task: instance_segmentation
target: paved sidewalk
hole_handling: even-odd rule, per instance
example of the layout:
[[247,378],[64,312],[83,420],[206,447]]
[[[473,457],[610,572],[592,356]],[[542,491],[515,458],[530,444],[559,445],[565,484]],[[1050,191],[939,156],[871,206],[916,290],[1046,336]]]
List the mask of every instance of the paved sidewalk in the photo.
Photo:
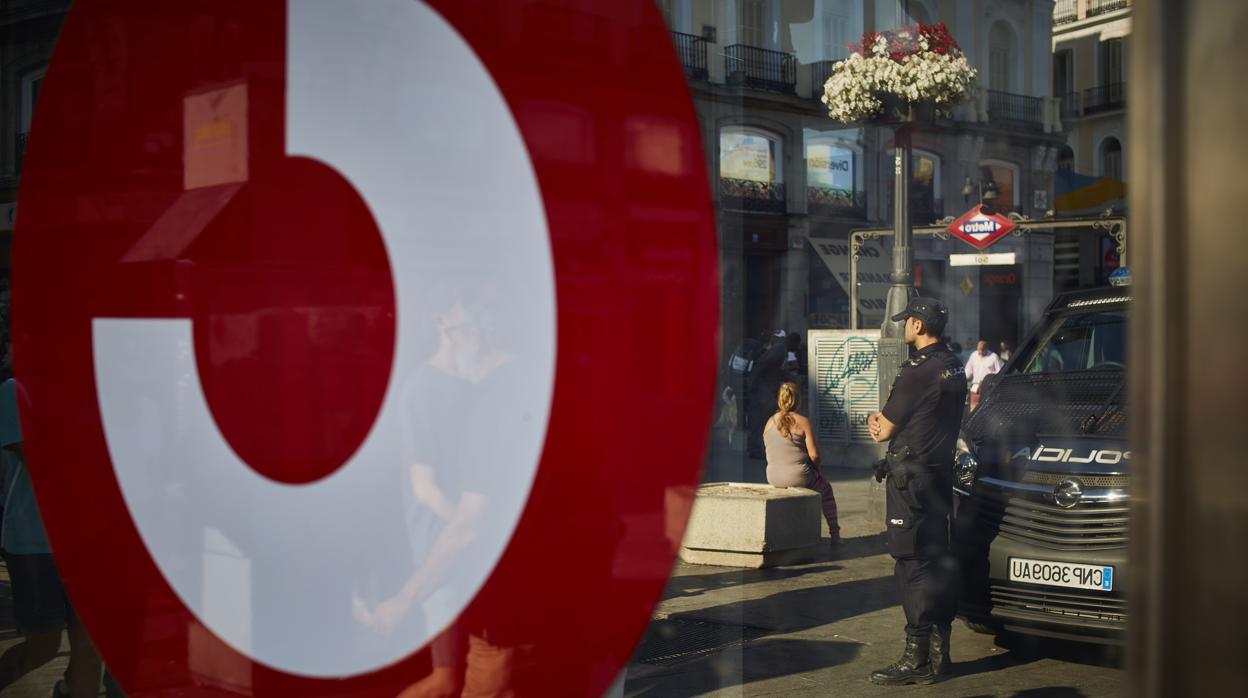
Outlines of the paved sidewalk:
[[[881,688],[866,681],[870,671],[895,661],[902,649],[904,619],[892,578],[892,559],[887,555],[881,525],[866,519],[868,477],[860,470],[827,468],[825,473],[837,493],[842,529],[848,543],[843,551],[804,565],[752,571],[678,563],[654,619],[628,668],[624,695],[675,698],[706,695],[723,696],[878,696],[911,693],[934,696],[1117,696],[1123,681],[1117,652],[1097,646],[1062,642],[1019,642],[1013,647],[1000,645],[991,637],[974,633],[958,621],[953,636],[954,677],[930,687]],[[736,465],[721,463],[707,479],[719,479]]]

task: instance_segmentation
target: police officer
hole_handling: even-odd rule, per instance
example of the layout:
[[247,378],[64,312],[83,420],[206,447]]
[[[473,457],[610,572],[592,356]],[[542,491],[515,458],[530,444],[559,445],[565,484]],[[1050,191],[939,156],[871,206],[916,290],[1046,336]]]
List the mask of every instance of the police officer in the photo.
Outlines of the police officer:
[[952,508],[952,465],[967,388],[963,364],[939,339],[948,319],[948,309],[936,299],[920,297],[911,300],[905,311],[892,317],[892,321],[904,321],[904,340],[913,347],[912,357],[904,363],[882,410],[868,418],[869,433],[876,442],[889,442],[887,457],[877,465],[876,479],[887,477],[886,502],[888,540],[906,619],[906,645],[899,661],[870,675],[873,683],[891,685],[932,682],[949,671],[949,646],[951,625],[957,607],[956,566],[949,552],[949,518]]

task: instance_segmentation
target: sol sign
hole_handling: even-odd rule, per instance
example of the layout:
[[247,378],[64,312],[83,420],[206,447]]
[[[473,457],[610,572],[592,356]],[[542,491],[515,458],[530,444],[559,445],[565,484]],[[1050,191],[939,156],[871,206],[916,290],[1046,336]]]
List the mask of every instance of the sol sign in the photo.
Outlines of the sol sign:
[[[245,695],[396,695],[429,672],[429,645],[440,637],[454,653],[468,636],[533,651],[537,694],[601,693],[625,663],[666,581],[673,557],[663,495],[696,483],[705,441],[700,429],[655,427],[708,423],[714,385],[718,298],[715,235],[696,118],[667,33],[652,2],[573,2],[556,13],[544,2],[475,3],[403,0],[135,0],[127,3],[75,2],[59,39],[27,150],[14,255],[14,339],[26,451],[57,560],[75,604],[110,667],[132,697],[205,685]],[[647,345],[682,349],[647,366],[642,386],[626,370],[642,337]],[[585,14],[595,16],[595,41],[567,60]]]
[[951,223],[947,229],[949,233],[961,239],[977,249],[985,249],[1016,228],[1015,223],[1008,218],[994,212],[990,213],[984,211],[982,204],[976,206]]

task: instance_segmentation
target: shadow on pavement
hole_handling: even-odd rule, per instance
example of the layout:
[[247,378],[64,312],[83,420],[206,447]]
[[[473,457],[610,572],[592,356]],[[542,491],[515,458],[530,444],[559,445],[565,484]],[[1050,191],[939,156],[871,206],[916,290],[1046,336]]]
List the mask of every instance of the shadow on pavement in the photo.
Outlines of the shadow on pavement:
[[887,554],[887,546],[886,533],[882,532],[877,534],[848,538],[844,538],[844,545],[840,548],[832,551],[829,556],[829,560],[842,561]]
[[[1054,687],[1047,687],[1027,689],[1013,693],[1010,698],[1084,698],[1088,695],[1080,690],[1073,687],[1066,686]],[[966,698],[995,698],[995,694],[977,694]]]
[[[733,569],[702,574],[672,575],[663,596],[664,600],[675,598],[699,595],[704,592],[722,588],[734,588],[760,582],[799,578],[806,575],[835,571],[843,568],[839,565],[831,564],[814,564],[806,566],[797,566],[756,569]],[[721,568],[708,566],[707,569],[723,570]]]
[[892,576],[842,582],[838,584],[781,591],[762,598],[748,599],[678,614],[680,616],[727,624],[752,626],[775,631],[791,632],[829,623],[891,607],[897,605],[895,584]]
[[1093,666],[1112,668],[1123,668],[1124,660],[1122,648],[1117,646],[1027,636],[1005,633],[997,636],[996,641],[997,645],[1010,650],[1010,654],[1037,659],[1044,658]]
[[1041,657],[1020,655],[1013,652],[985,657],[970,662],[957,662],[957,646],[955,642],[952,656],[955,660],[951,667],[951,678],[966,677],[995,672],[1009,668],[1024,665],[1037,661]]
[[[686,698],[707,693],[720,688],[743,686],[755,682],[814,671],[849,662],[857,657],[861,645],[850,642],[762,638],[713,655],[665,669],[654,667],[655,673],[646,672],[626,682],[625,695],[671,698]],[[630,673],[639,668],[635,665],[630,668]]]

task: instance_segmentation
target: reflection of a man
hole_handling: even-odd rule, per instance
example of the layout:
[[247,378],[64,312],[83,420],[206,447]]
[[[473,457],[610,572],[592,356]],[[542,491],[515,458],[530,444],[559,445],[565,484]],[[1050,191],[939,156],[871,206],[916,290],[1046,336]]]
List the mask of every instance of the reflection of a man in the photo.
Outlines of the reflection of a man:
[[[471,467],[480,463],[474,444],[483,437],[481,431],[488,428],[488,413],[496,387],[489,378],[513,357],[495,345],[488,310],[456,301],[443,313],[436,315],[437,349],[425,366],[404,381],[402,389],[404,456],[409,458],[402,490],[405,516],[416,562],[415,571],[399,591],[371,607],[357,595],[353,602],[356,620],[385,635],[419,604],[435,603],[457,556],[473,541],[488,513],[486,496],[473,487]],[[419,429],[430,424],[453,424],[452,429]]]
[[[356,619],[384,635],[410,615],[435,616],[434,610],[449,603],[448,577],[456,560],[486,527],[505,523],[490,521],[496,511],[475,480],[487,471],[483,459],[489,457],[481,444],[498,437],[493,428],[504,415],[497,414],[500,393],[508,387],[501,368],[518,358],[501,348],[492,312],[483,305],[457,298],[445,311],[435,316],[437,347],[428,363],[402,384],[405,453],[409,457],[403,488],[404,511],[413,546],[414,572],[401,589],[372,607],[357,596],[354,603]],[[484,614],[468,610],[432,641],[432,672],[400,693],[401,698],[430,698],[436,696],[513,696],[522,690],[526,668],[532,665],[531,647],[499,637],[501,629]],[[430,424],[451,425],[435,430],[420,428]]]

